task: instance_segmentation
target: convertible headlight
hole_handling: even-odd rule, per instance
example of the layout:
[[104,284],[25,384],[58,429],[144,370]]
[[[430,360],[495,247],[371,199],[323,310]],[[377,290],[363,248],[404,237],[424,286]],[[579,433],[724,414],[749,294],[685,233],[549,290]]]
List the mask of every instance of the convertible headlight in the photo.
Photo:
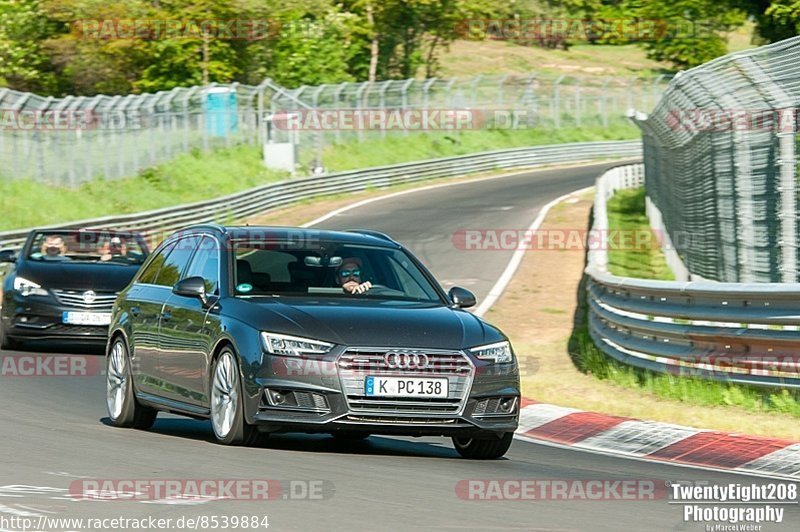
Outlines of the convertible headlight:
[[288,356],[317,355],[326,354],[333,348],[334,344],[310,339],[266,332],[261,333],[262,342],[266,351],[272,354]]
[[513,352],[510,343],[507,341],[476,347],[469,350],[476,357],[483,360],[488,360],[497,363],[509,363],[513,361]]
[[47,290],[43,289],[40,285],[22,277],[18,276],[14,278],[13,286],[14,290],[18,292],[23,296],[36,295],[47,296],[48,294]]

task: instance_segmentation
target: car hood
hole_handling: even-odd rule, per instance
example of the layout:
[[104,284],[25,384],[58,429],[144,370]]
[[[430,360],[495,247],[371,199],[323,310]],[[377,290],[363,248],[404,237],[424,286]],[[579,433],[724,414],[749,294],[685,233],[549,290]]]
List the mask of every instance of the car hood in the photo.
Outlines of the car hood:
[[17,267],[16,274],[38,284],[47,289],[109,291],[118,292],[127,286],[140,267],[135,265],[108,264],[85,262],[46,262],[26,261]]
[[465,310],[451,308],[437,304],[371,300],[349,302],[338,300],[316,300],[281,298],[247,299],[249,323],[260,330],[313,338],[347,346],[418,347],[437,349],[460,349],[503,340],[505,336],[498,330]]

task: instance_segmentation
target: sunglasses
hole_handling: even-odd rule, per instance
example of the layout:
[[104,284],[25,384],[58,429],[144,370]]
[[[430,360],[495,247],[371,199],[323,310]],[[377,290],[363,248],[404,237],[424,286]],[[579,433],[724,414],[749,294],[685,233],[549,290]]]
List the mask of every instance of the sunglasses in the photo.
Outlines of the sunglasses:
[[350,270],[345,269],[340,271],[339,274],[342,278],[347,278],[352,276],[355,277],[360,277],[360,269],[356,269]]

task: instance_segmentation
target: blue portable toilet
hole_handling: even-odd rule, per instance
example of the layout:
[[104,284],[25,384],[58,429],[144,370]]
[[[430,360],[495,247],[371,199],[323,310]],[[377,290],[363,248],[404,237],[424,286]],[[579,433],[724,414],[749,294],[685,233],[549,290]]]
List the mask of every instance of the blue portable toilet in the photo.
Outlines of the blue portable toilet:
[[238,119],[236,94],[235,90],[229,87],[211,87],[206,90],[205,106],[204,113],[205,111],[206,131],[210,136],[221,137],[226,137],[237,131],[237,123]]

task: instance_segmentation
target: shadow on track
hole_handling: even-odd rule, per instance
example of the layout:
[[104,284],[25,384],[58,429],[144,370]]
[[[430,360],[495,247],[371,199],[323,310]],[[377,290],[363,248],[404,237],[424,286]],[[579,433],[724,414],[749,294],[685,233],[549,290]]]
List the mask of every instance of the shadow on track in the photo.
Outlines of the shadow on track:
[[[392,437],[374,436],[362,441],[350,441],[336,439],[327,434],[288,433],[264,435],[254,447],[231,447],[240,450],[255,449],[321,453],[349,454],[356,455],[425,457],[436,458],[458,458],[457,452],[451,447],[449,438],[442,437],[440,442],[419,441]],[[173,437],[177,440],[181,438],[204,442],[217,446],[209,421],[184,418],[159,417],[151,429],[144,431],[136,431],[141,434],[152,433]],[[109,418],[103,417],[99,421],[105,425],[112,427]]]

